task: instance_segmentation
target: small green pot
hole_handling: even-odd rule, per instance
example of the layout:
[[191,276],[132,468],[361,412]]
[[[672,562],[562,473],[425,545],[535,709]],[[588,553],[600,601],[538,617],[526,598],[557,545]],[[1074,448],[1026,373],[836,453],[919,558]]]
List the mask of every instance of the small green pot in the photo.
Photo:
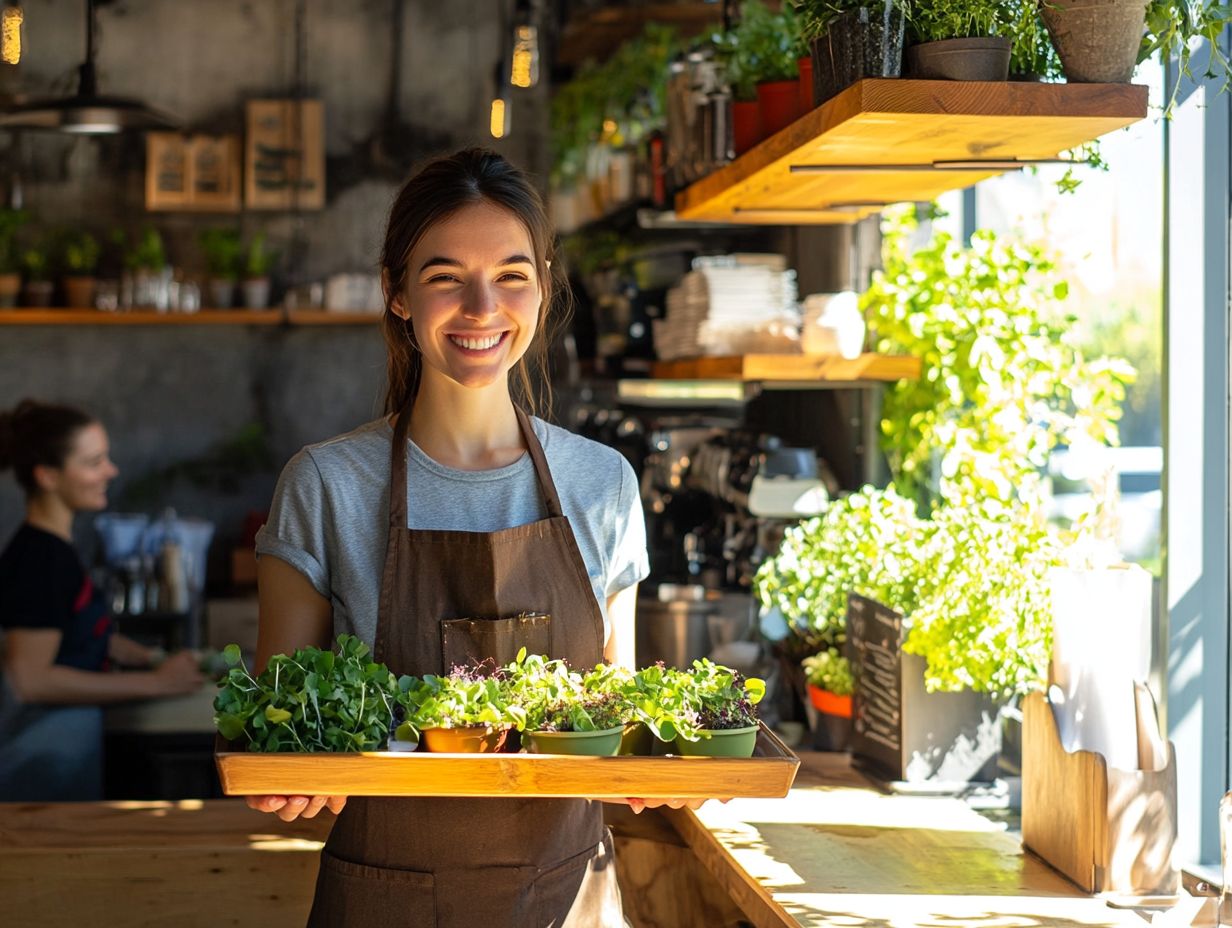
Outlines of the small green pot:
[[549,732],[539,731],[523,733],[523,743],[530,753],[582,756],[615,756],[620,748],[624,727],[620,726],[611,729],[589,732]]
[[622,755],[650,756],[652,752],[654,737],[649,728],[643,721],[625,723],[618,753]]
[[745,728],[725,730],[702,730],[700,741],[691,741],[678,737],[675,742],[677,751],[684,756],[735,757],[751,757],[755,747],[759,725],[753,725]]

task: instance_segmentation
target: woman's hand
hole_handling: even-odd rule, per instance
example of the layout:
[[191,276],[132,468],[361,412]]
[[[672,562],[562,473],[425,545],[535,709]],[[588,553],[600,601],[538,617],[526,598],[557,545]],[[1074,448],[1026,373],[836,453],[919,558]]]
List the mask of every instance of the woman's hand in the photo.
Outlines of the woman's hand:
[[341,812],[346,802],[346,796],[293,796],[264,795],[246,797],[246,804],[254,810],[276,814],[283,822],[290,822],[298,818],[314,818],[323,808],[327,808],[336,815]]
[[157,682],[159,695],[174,696],[188,694],[196,691],[203,685],[206,679],[200,669],[197,657],[190,650],[175,653],[164,660],[152,673]]

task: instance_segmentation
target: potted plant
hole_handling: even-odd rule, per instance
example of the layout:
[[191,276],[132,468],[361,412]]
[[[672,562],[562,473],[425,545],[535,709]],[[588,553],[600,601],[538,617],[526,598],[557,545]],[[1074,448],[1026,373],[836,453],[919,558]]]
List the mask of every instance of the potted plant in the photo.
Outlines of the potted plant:
[[733,151],[737,156],[754,147],[762,137],[762,133],[757,95],[756,61],[751,43],[746,43],[739,29],[730,29],[726,33],[714,35],[717,59],[723,64],[725,79],[730,89],[732,98],[732,135]]
[[531,753],[597,756],[613,756],[620,752],[628,706],[618,693],[596,693],[580,690],[557,701],[541,703],[532,714],[528,712],[522,741]]
[[1050,35],[1043,21],[1038,0],[1015,0],[1011,8],[1011,53],[1009,75],[1010,81],[1057,81],[1063,79],[1062,66]]
[[241,244],[238,230],[230,228],[212,228],[202,230],[199,236],[199,242],[205,255],[208,275],[207,285],[211,306],[221,309],[230,309],[234,304],[235,290],[240,268]]
[[243,264],[243,275],[242,288],[245,306],[252,309],[266,309],[269,303],[270,287],[269,272],[277,255],[266,248],[266,235],[259,231],[251,240],[245,252]]
[[820,105],[854,83],[866,77],[897,77],[901,74],[902,56],[908,0],[793,0],[801,22],[802,33],[810,47],[812,60],[813,106]]
[[100,256],[100,245],[98,239],[86,230],[69,230],[62,235],[60,260],[62,269],[66,305],[73,308],[93,308],[96,285],[95,274]]
[[765,682],[757,678],[745,678],[736,671],[704,659],[694,661],[682,688],[687,716],[677,720],[676,749],[685,756],[745,757],[753,755],[759,726],[756,705],[765,694]]
[[991,81],[1005,81],[1008,77],[1014,18],[1007,0],[912,0],[909,21],[909,30],[913,43],[907,50],[907,67],[913,77],[925,79]]
[[146,225],[141,231],[136,242],[125,255],[125,264],[131,275],[132,296],[130,305],[166,311],[170,304],[170,283],[172,276],[161,235],[155,227]]
[[809,704],[816,712],[816,718],[814,746],[819,750],[846,751],[850,739],[852,720],[852,696],[854,685],[849,661],[835,646],[805,658],[802,663],[810,700]]
[[752,61],[759,111],[760,131],[763,138],[774,134],[792,123],[800,116],[798,59],[799,31],[792,7],[786,3],[778,13],[773,12],[759,0],[746,0],[741,9],[741,20],[738,30],[741,44],[747,47]]
[[50,260],[46,248],[40,243],[33,243],[22,250],[20,258],[25,280],[24,293],[24,302],[28,307],[47,307],[51,305],[54,286],[50,276]]
[[12,307],[16,305],[21,285],[20,266],[15,240],[16,232],[28,220],[28,214],[24,211],[0,206],[0,307]]
[[410,677],[399,681],[398,704],[403,711],[395,719],[393,740],[404,743],[420,743],[425,751],[441,753],[490,753],[500,751],[514,722],[510,710],[508,686],[500,671],[480,665],[472,668],[455,667],[447,676],[427,675],[421,678]]

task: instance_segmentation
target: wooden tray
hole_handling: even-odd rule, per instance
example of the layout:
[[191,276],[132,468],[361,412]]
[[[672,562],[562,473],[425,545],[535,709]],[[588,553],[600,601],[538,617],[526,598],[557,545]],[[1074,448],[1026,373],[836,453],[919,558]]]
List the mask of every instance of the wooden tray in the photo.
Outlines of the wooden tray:
[[355,753],[266,753],[228,750],[230,745],[220,740],[215,759],[225,795],[486,796],[521,796],[607,798],[718,798],[741,797],[778,798],[786,796],[795,778],[800,760],[762,723],[753,758],[718,758],[670,756],[575,757],[562,755],[512,754],[467,754],[375,752]]

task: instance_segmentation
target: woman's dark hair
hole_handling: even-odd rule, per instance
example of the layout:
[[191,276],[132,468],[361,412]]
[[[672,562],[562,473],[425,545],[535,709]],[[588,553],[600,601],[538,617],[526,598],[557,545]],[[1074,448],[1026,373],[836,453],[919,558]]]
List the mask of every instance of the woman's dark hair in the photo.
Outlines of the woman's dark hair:
[[428,229],[467,205],[488,203],[508,210],[522,222],[530,237],[537,277],[541,282],[543,296],[535,338],[514,369],[511,390],[514,400],[533,412],[546,408],[551,397],[546,368],[547,347],[551,340],[548,327],[556,325],[558,313],[551,311],[556,294],[568,294],[558,267],[552,266],[553,231],[540,195],[523,172],[494,151],[472,147],[431,161],[405,183],[392,205],[380,262],[387,281],[382,329],[387,348],[387,388],[384,406],[387,414],[401,411],[416,396],[422,371],[422,357],[410,320],[401,318],[391,308],[393,299],[404,291],[410,253]]
[[64,405],[46,404],[30,399],[24,399],[10,412],[0,412],[0,471],[12,466],[18,482],[29,496],[39,492],[33,471],[39,466],[62,468],[72,448],[77,432],[98,420],[79,409]]

